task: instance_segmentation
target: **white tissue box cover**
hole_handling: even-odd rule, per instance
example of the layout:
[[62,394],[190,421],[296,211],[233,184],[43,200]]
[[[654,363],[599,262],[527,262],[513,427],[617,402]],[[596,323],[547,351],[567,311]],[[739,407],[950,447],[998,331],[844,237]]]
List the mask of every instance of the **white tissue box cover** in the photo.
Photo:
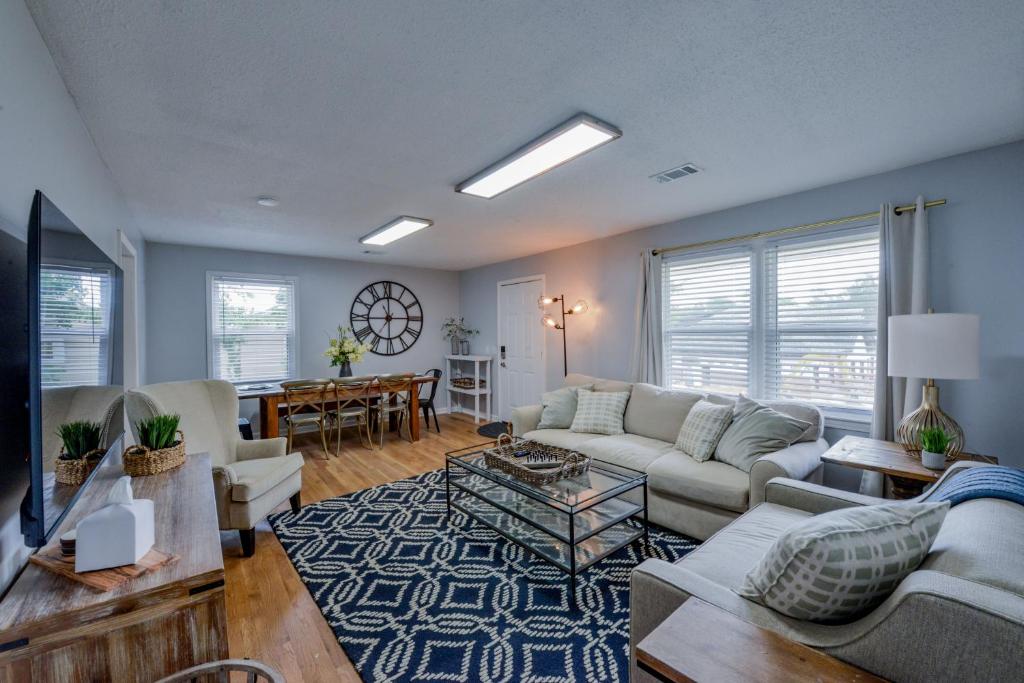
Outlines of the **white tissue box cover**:
[[155,541],[153,500],[137,499],[130,503],[111,504],[92,512],[76,525],[77,537],[76,541],[75,572],[81,572],[134,564],[151,549]]

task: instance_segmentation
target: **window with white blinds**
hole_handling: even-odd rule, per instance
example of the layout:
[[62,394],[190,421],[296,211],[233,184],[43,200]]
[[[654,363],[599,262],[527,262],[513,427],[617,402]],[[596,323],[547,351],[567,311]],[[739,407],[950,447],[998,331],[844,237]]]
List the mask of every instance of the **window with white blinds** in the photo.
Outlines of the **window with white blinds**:
[[877,334],[877,312],[879,249],[878,230],[858,233],[781,242],[769,246],[765,252],[766,295],[765,372],[764,395],[772,398],[808,400],[820,406],[867,410],[872,408]]
[[43,388],[86,385],[91,386],[110,384],[113,276],[111,269],[96,267],[50,264],[43,264],[40,271],[40,310],[41,384]]
[[749,383],[752,340],[751,249],[744,249],[666,260],[663,266],[663,329],[664,333],[666,377],[669,386],[693,388],[705,392],[728,393],[746,392]]
[[670,387],[731,394],[742,393],[764,399],[796,399],[810,401],[835,414],[864,415],[872,406],[876,351],[879,241],[877,225],[784,239],[752,242],[741,248],[666,257],[663,262],[663,319],[665,378]]
[[238,383],[247,383],[285,379],[297,376],[297,341],[296,280],[291,278],[210,273],[208,277],[210,309],[209,314],[209,371],[212,378]]

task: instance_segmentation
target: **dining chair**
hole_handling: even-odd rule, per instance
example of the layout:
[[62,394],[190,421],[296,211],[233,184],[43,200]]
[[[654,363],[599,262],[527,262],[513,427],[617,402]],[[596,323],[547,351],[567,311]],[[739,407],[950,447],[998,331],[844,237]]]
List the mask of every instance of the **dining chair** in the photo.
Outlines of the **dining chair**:
[[285,417],[287,428],[287,451],[291,451],[296,428],[303,425],[316,424],[319,431],[325,459],[329,458],[326,433],[327,424],[330,419],[328,403],[328,393],[333,385],[333,380],[327,379],[283,381],[281,385],[284,392],[287,413]]
[[365,430],[366,440],[366,446],[372,450],[372,435],[370,429],[371,394],[375,377],[369,376],[340,378],[333,381],[335,406],[332,415],[337,427],[337,435],[336,456],[340,457],[340,452],[342,432],[346,420],[353,420],[361,441]]
[[432,377],[436,380],[430,383],[428,393],[425,397],[422,392],[426,388],[422,385],[417,389],[421,392],[419,398],[419,405],[423,413],[424,420],[428,430],[430,422],[429,413],[433,413],[435,427],[437,432],[440,433],[440,429],[434,402],[442,373],[442,369],[432,369],[424,372],[422,376],[428,376]]
[[379,431],[379,446],[383,448],[383,437],[385,429],[385,420],[390,420],[391,416],[397,414],[398,424],[398,433],[401,437],[402,424],[406,424],[409,434],[409,441],[412,442],[411,429],[410,395],[415,385],[412,381],[414,373],[378,375],[375,380],[379,394],[379,400],[371,409],[375,423]]

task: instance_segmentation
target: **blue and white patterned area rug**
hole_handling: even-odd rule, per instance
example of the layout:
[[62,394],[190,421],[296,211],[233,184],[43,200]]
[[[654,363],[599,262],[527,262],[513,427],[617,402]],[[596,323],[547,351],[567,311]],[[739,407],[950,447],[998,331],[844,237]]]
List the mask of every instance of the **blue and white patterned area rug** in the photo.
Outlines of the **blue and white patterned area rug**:
[[571,608],[568,575],[455,509],[448,525],[443,469],[415,477],[306,506],[297,514],[286,512],[270,516],[271,525],[348,656],[365,681],[501,682],[624,681],[628,680],[629,573],[649,555],[675,561],[696,547],[697,541],[652,526],[650,551],[639,542],[621,549],[580,575],[577,591],[578,608]]

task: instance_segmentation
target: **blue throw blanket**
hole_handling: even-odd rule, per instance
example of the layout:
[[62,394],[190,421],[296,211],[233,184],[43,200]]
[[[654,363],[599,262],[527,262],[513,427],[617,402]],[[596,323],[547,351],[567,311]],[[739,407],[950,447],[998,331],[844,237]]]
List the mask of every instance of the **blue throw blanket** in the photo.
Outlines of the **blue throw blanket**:
[[1024,505],[1024,470],[1000,466],[969,468],[944,481],[932,491],[926,500],[933,502],[950,501],[952,505],[979,498],[996,498],[1010,501]]

